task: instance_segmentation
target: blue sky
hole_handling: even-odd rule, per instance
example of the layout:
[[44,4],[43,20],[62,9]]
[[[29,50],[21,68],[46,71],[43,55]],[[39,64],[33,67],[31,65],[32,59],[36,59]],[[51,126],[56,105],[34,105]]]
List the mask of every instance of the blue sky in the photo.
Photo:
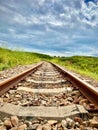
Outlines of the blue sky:
[[11,49],[17,49],[27,51],[43,53],[53,55],[67,56],[78,55],[98,56],[98,0],[0,0],[0,46],[5,46]]

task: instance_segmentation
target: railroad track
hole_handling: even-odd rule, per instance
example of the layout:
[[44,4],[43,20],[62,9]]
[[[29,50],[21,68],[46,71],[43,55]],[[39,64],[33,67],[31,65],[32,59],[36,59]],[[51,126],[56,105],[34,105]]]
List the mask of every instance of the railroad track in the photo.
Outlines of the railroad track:
[[98,93],[96,89],[92,86],[83,81],[70,73],[59,66],[55,64],[47,62],[41,62],[32,68],[18,75],[0,83],[0,100],[1,108],[0,106],[1,117],[3,117],[6,115],[16,115],[20,117],[32,117],[36,118],[39,117],[51,119],[59,119],[57,120],[63,119],[67,117],[71,117],[72,118],[77,115],[83,118],[84,120],[88,118],[88,112],[97,112],[98,108]]

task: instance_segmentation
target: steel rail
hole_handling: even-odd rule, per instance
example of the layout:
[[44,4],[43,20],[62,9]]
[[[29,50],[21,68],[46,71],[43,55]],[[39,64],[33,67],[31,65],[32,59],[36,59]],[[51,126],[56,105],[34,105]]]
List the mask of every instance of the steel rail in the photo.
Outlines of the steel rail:
[[6,92],[12,87],[14,86],[19,82],[29,75],[33,72],[37,70],[36,69],[42,65],[44,63],[42,62],[39,63],[31,68],[17,75],[6,80],[1,82],[0,85],[0,96],[4,94]]
[[95,109],[98,109],[98,90],[93,86],[87,83],[81,79],[77,77],[68,71],[56,64],[49,62],[60,71],[61,71],[62,74],[67,76],[79,89],[82,94],[92,103],[95,105]]

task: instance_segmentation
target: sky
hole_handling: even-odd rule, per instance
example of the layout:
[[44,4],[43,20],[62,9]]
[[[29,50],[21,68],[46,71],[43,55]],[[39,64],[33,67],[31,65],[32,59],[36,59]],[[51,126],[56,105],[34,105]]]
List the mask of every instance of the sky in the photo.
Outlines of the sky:
[[35,52],[58,56],[68,56],[79,55],[94,56],[98,56],[98,0],[0,0],[0,46],[15,50],[15,49],[20,50],[32,52]]

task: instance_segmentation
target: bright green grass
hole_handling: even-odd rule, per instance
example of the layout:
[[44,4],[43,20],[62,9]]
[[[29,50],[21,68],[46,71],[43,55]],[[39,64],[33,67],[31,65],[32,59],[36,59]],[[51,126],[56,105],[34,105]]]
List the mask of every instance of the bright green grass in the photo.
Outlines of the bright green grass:
[[67,69],[72,70],[81,74],[92,78],[98,80],[98,57],[93,57],[81,56],[65,57],[50,57],[52,56],[36,53],[25,52],[17,51],[13,51],[6,49],[0,48],[0,70],[2,70],[13,67],[19,65],[24,65],[36,63],[43,60],[50,61],[58,64],[65,67],[65,68],[69,68]]
[[0,49],[0,70],[2,70],[12,67],[19,65],[24,65],[36,63],[43,60],[47,59],[48,60],[52,58],[53,57],[51,57],[47,55],[35,53],[23,52],[17,51],[13,51],[1,48]]
[[67,57],[57,58],[53,59],[53,62],[65,67],[66,68],[70,70],[72,70],[81,74],[82,75],[90,77],[94,79],[98,80],[98,57],[94,57],[80,56],[74,56],[72,57]]

